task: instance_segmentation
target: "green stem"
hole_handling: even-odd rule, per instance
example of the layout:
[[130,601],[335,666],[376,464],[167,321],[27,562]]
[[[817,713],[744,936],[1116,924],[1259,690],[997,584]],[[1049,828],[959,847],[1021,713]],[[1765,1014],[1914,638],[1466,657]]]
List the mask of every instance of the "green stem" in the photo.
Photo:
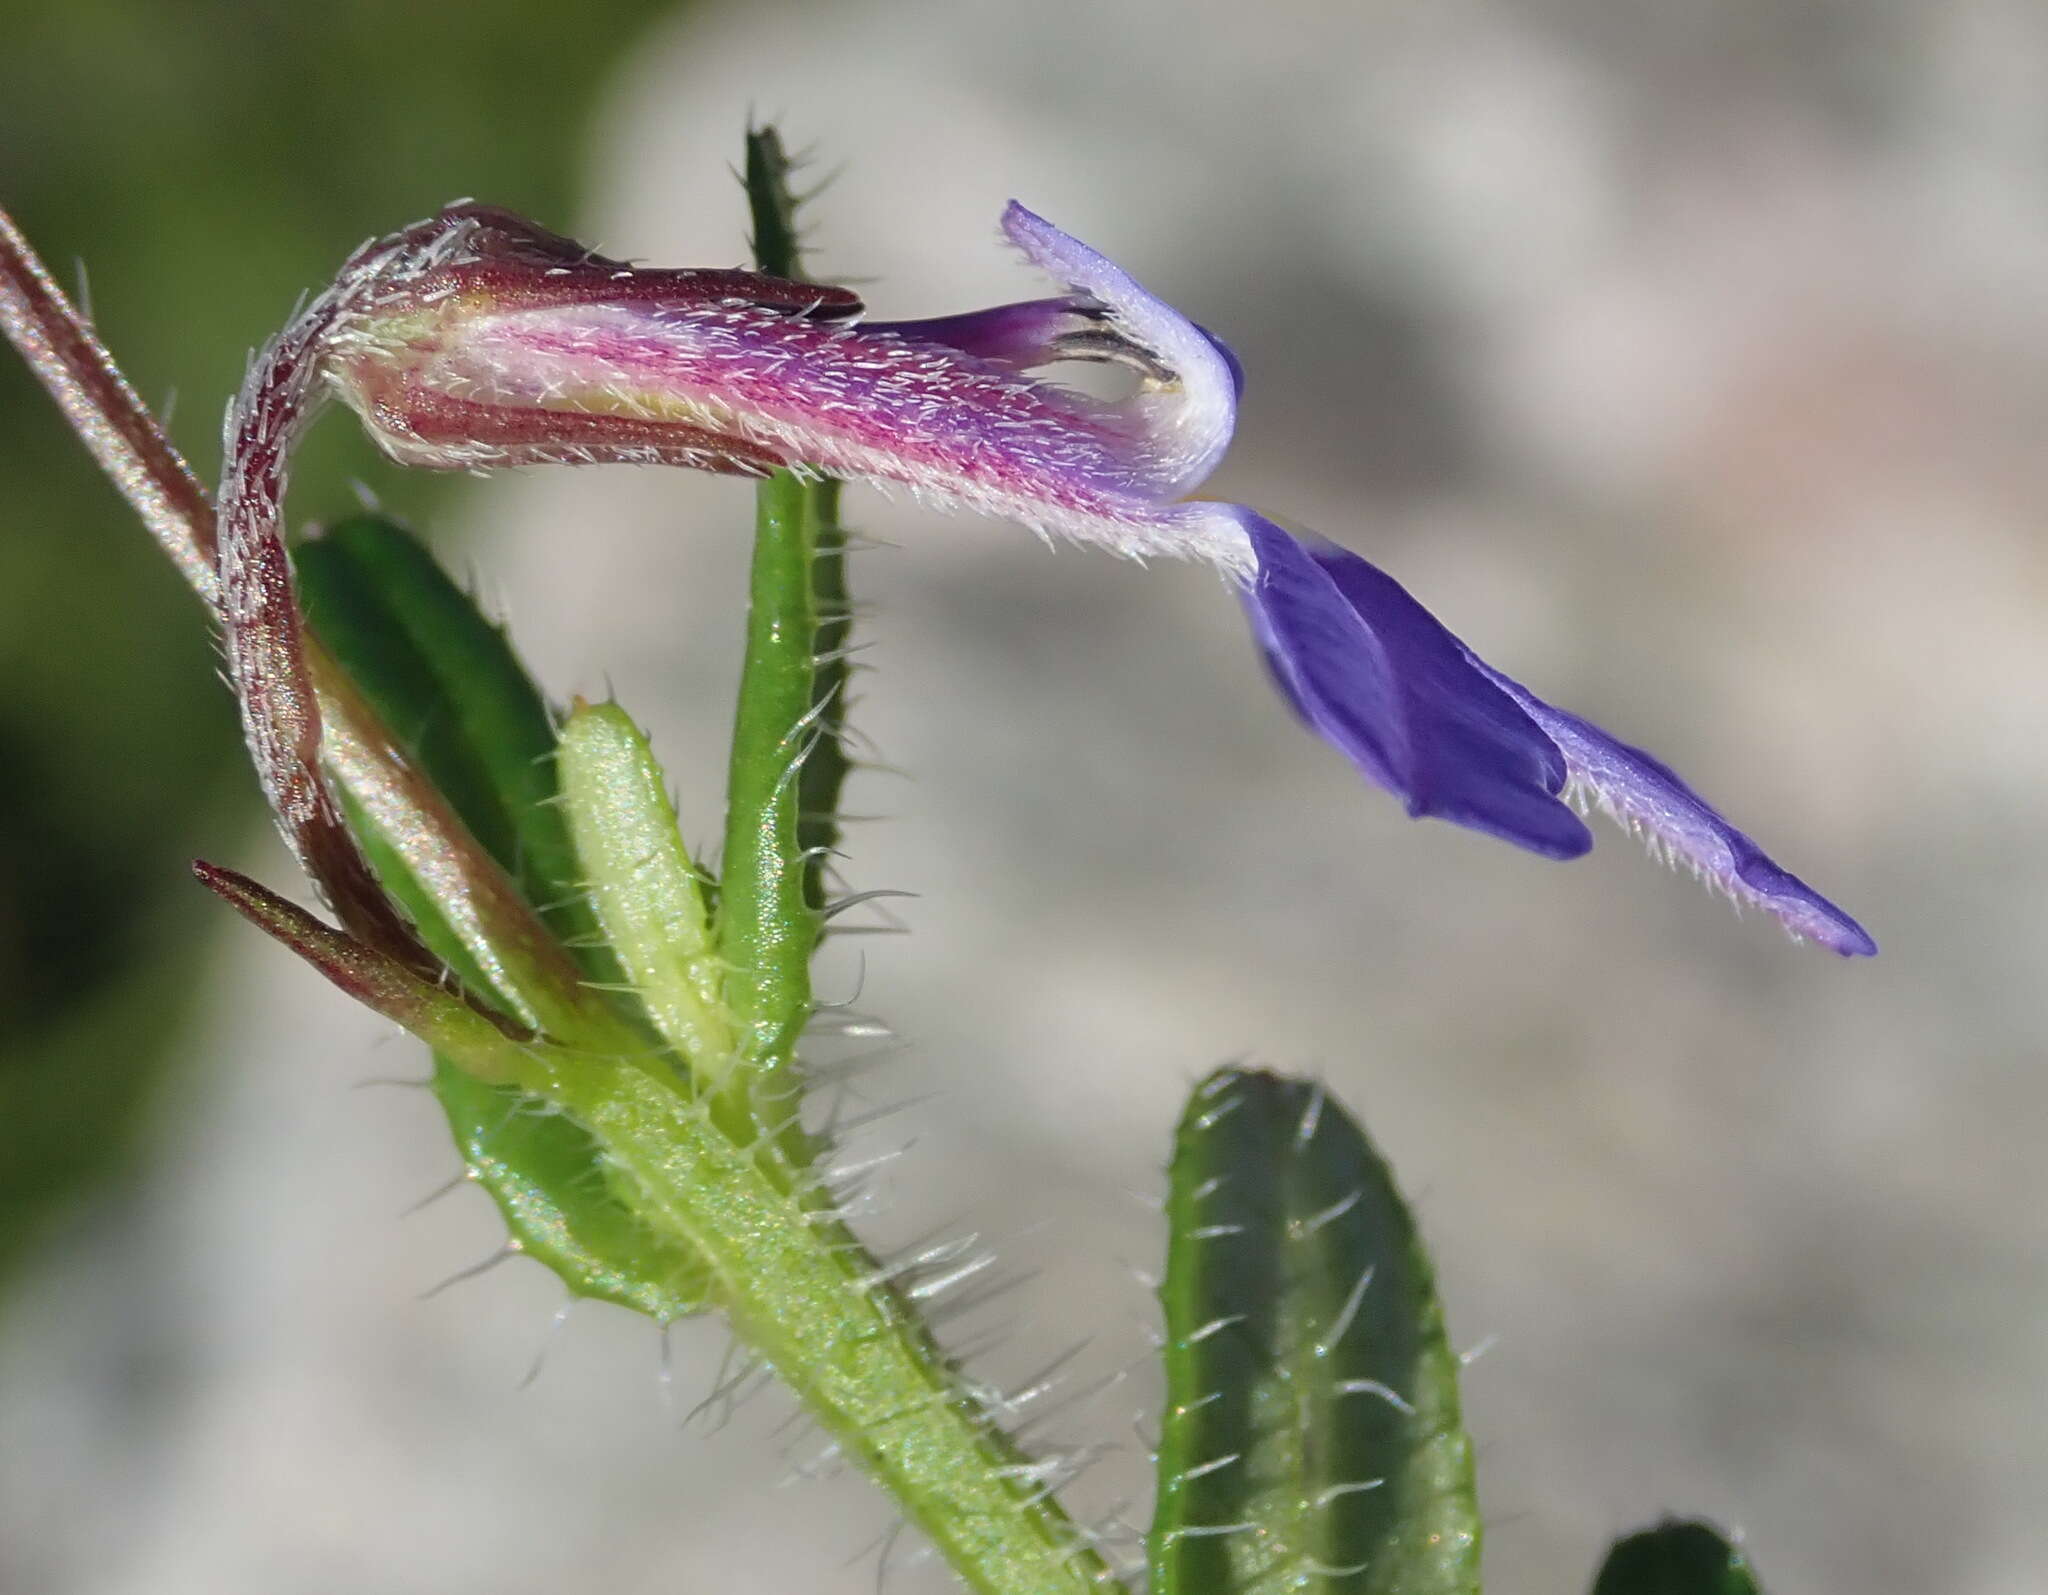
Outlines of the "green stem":
[[631,1190],[630,1207],[648,1227],[702,1262],[739,1343],[775,1369],[846,1455],[884,1487],[972,1590],[989,1595],[1097,1595],[1114,1584],[1112,1574],[1054,1502],[1040,1474],[967,1390],[901,1291],[832,1214],[827,1196],[813,1181],[733,1143],[706,1111],[660,1074],[625,1062],[599,1069],[569,1058],[553,1068],[532,1052],[533,1072],[521,1082],[588,1127],[603,1148],[611,1180]]
[[[824,923],[822,877],[847,764],[840,746],[849,620],[836,483],[785,470],[759,486],[746,644],[732,748],[716,935],[739,1053],[720,1098],[693,1100],[671,1079],[623,1061],[608,1071],[570,1068],[530,1083],[597,1139],[608,1178],[647,1225],[703,1267],[740,1343],[775,1369],[845,1453],[886,1489],[970,1588],[984,1595],[1078,1595],[1115,1585],[1114,1575],[1056,1503],[1046,1469],[1025,1457],[944,1354],[912,1303],[840,1219],[794,1114],[802,1089],[795,1048],[813,1010],[808,964]],[[790,277],[798,273],[794,208],[779,140],[766,128],[748,137],[748,183],[761,268]],[[742,1106],[766,1142],[735,1139],[732,1106]]]
[[[705,968],[703,902],[650,748],[621,708],[580,706],[564,727],[559,764],[565,804],[598,915],[656,1025],[690,1066],[694,1093],[668,1070],[627,1060],[587,1060],[565,1052],[529,1086],[594,1140],[606,1190],[641,1225],[648,1255],[690,1264],[663,1276],[664,1302],[693,1287],[727,1313],[738,1341],[777,1370],[849,1457],[889,1489],[973,1588],[993,1592],[1080,1590],[1101,1584],[1109,1575],[1045,1490],[1041,1477],[960,1379],[904,1293],[848,1229],[822,1180],[777,1142],[760,1142],[710,1093],[729,1077],[731,1025]],[[490,1075],[507,1067],[488,1057],[470,1066]]]
[[[664,1056],[605,1057],[515,1037],[392,959],[230,871],[201,864],[200,879],[343,989],[429,1041],[476,1082],[504,1082],[548,1104],[592,1139],[604,1186],[630,1218],[605,1226],[603,1253],[648,1271],[631,1279],[614,1277],[609,1266],[571,1286],[668,1315],[722,1306],[738,1341],[780,1374],[847,1456],[879,1481],[978,1595],[1098,1595],[1114,1577],[1056,1505],[1041,1475],[959,1377],[900,1287],[844,1227],[820,1178],[755,1145],[738,1143],[705,1102],[691,1094]],[[558,1212],[549,1192],[541,1190],[541,1213]]]

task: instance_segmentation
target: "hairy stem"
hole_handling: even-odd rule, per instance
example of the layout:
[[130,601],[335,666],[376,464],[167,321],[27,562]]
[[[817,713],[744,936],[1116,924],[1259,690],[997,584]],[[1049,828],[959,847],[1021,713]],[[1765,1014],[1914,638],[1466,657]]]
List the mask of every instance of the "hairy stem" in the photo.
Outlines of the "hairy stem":
[[0,326],[57,403],[69,424],[194,589],[210,607],[217,603],[213,507],[203,486],[154,420],[91,327],[58,288],[41,260],[5,212],[0,210]]
[[520,1082],[586,1126],[603,1150],[610,1176],[642,1222],[700,1259],[740,1344],[779,1373],[844,1454],[883,1486],[970,1588],[984,1595],[1079,1595],[1111,1585],[1111,1573],[1049,1496],[1044,1470],[1022,1454],[968,1390],[921,1322],[905,1293],[831,1214],[829,1197],[807,1177],[793,1178],[786,1162],[736,1146],[711,1115],[661,1070],[625,1063],[597,1069],[535,1053],[535,1070]]

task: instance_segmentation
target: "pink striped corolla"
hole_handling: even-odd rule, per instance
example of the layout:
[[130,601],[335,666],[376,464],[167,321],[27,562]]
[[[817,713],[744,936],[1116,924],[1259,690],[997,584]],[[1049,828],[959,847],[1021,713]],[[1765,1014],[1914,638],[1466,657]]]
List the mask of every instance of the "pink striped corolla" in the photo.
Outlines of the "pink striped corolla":
[[[410,465],[470,469],[534,463],[663,462],[751,474],[790,464],[888,485],[1132,556],[1190,555],[1250,576],[1249,540],[1233,525],[1174,507],[1219,461],[1234,427],[1237,377],[1228,351],[1094,253],[1014,204],[1003,229],[1030,259],[1070,285],[1066,295],[943,319],[888,324],[861,320],[861,302],[847,291],[741,273],[649,270],[606,259],[500,211],[462,205],[368,253],[354,272],[361,305],[329,334],[329,378],[388,454]],[[1067,360],[1125,367],[1133,392],[1112,403],[1031,376],[1035,369]]]
[[[499,209],[462,204],[361,251],[312,312],[312,364],[393,458],[412,465],[470,470],[540,463],[665,463],[753,476],[789,466],[891,487],[1131,557],[1205,560],[1236,586],[1277,686],[1303,720],[1416,815],[1444,818],[1556,859],[1584,854],[1592,839],[1574,806],[1600,808],[1716,888],[1846,957],[1876,951],[1856,922],[1769,858],[1662,763],[1550,705],[1486,665],[1389,576],[1345,549],[1292,535],[1245,506],[1189,500],[1228,448],[1243,381],[1228,347],[1094,251],[1013,202],[1001,222],[1006,239],[1065,290],[1056,296],[925,321],[872,322],[849,291],[738,272],[640,268],[608,259]],[[1051,380],[1046,370],[1076,361],[1121,368],[1120,396],[1098,397]]]

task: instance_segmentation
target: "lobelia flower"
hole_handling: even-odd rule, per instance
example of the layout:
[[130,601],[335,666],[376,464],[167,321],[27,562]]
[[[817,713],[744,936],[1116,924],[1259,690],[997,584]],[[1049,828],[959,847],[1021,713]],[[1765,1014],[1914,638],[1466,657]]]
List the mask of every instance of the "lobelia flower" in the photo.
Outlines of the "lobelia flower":
[[[1573,803],[1600,809],[1726,894],[1845,956],[1874,954],[1876,945],[1849,916],[1774,863],[1661,762],[1540,699],[1485,664],[1387,574],[1334,544],[1295,537],[1245,506],[1188,500],[1228,447],[1244,379],[1230,350],[1099,255],[1014,202],[1001,220],[1007,240],[1067,290],[1058,296],[921,322],[868,322],[850,292],[740,272],[643,269],[608,259],[502,210],[463,203],[359,252],[339,279],[259,361],[230,419],[230,475],[222,496],[222,577],[230,657],[273,804],[309,807],[318,776],[304,728],[284,739],[251,697],[311,703],[272,634],[293,623],[275,525],[286,455],[323,384],[353,408],[386,453],[413,466],[472,469],[539,463],[659,462],[748,475],[794,466],[896,487],[1130,557],[1171,556],[1206,560],[1235,583],[1276,684],[1302,719],[1416,816],[1438,816],[1556,859],[1582,855],[1593,842]],[[1064,361],[1108,362],[1129,372],[1133,390],[1116,401],[1085,395],[1033,374]]]

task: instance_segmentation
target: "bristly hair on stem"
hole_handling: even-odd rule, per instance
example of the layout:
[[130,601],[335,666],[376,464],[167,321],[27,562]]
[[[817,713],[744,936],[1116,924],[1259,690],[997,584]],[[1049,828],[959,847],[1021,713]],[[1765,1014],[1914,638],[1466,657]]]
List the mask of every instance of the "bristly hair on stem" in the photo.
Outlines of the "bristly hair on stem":
[[[813,1013],[808,968],[825,923],[828,893],[827,862],[836,840],[836,814],[847,765],[841,737],[849,667],[845,651],[850,624],[837,482],[812,471],[785,467],[760,483],[746,648],[729,775],[727,824],[718,905],[719,945],[729,967],[728,1005],[739,1023],[749,1064],[742,1073],[762,1122],[785,1122],[797,1066],[796,1046]],[[776,129],[760,126],[747,133],[746,184],[759,267],[771,276],[794,280],[800,268],[796,201],[788,185],[790,166]],[[809,1156],[794,1140],[792,1154]]]
[[758,269],[770,275],[798,281],[804,277],[801,260],[803,250],[797,221],[799,202],[790,181],[795,167],[784,149],[778,129],[766,124],[750,126],[747,131],[744,182],[752,225],[751,244]]
[[[811,566],[814,625],[812,705],[815,735],[798,775],[798,844],[805,860],[806,896],[814,910],[826,908],[829,860],[837,839],[837,815],[844,781],[851,767],[843,738],[853,664],[847,654],[853,621],[846,577],[847,537],[841,517],[841,484],[834,478],[820,477],[806,485],[810,516]],[[799,200],[791,181],[795,168],[774,125],[759,125],[747,130],[745,180],[756,263],[764,273],[796,280],[804,279]]]

